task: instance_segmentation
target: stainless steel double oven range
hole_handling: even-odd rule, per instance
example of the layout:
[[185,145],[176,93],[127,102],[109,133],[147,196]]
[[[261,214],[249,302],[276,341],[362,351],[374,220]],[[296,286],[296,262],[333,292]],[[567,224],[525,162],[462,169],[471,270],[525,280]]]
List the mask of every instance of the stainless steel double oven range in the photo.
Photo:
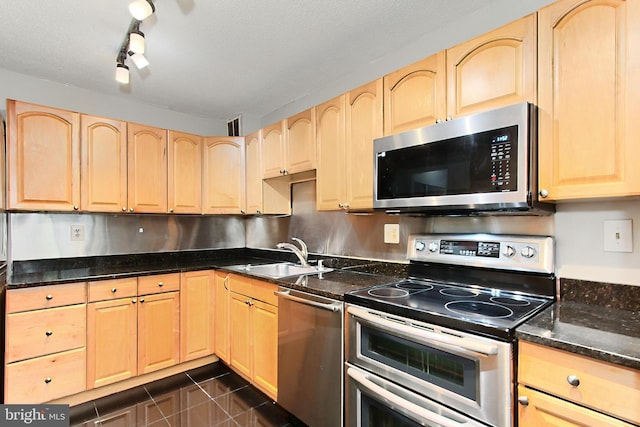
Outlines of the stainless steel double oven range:
[[552,237],[474,234],[410,235],[408,247],[409,279],[352,292],[346,295],[345,370],[345,420],[347,426],[495,426],[504,427],[513,425],[515,387],[514,364],[515,328],[553,302],[555,295],[553,241]]

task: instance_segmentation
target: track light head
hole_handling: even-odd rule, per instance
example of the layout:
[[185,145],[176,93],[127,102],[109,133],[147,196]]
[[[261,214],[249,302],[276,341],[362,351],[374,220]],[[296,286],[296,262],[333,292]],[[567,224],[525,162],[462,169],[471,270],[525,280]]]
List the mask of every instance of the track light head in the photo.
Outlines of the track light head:
[[129,10],[132,16],[139,21],[143,20],[155,12],[155,7],[151,0],[133,0],[129,5]]
[[146,68],[149,64],[149,62],[143,54],[139,53],[129,52],[129,55],[137,68],[140,69]]
[[134,30],[129,33],[129,46],[128,50],[135,53],[139,54],[143,54],[145,51],[145,40],[144,33],[138,30]]
[[129,82],[129,67],[126,65],[122,63],[118,63],[116,66],[116,72],[115,77],[116,81],[117,81],[122,84],[128,84]]

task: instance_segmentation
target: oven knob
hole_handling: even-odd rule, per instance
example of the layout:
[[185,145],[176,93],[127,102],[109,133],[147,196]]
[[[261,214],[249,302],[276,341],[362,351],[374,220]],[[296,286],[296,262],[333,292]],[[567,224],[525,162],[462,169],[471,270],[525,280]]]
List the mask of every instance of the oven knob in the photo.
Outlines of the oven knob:
[[428,248],[430,252],[434,253],[438,251],[438,243],[439,242],[433,241],[429,243],[429,247]]
[[535,249],[529,246],[526,246],[521,249],[521,255],[526,258],[530,258],[534,257],[536,252]]
[[514,256],[516,252],[513,246],[509,245],[505,245],[502,251],[503,255],[506,257],[510,258]]
[[425,248],[425,243],[421,241],[416,241],[415,245],[415,249],[418,251],[423,251]]

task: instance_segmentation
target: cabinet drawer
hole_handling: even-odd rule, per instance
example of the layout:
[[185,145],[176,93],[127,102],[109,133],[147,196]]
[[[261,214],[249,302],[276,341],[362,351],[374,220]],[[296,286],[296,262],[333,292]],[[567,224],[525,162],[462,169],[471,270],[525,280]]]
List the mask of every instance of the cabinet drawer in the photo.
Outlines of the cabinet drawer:
[[5,403],[34,404],[46,402],[80,392],[85,390],[85,349],[82,348],[10,364],[6,365],[5,376]]
[[277,306],[278,300],[277,296],[273,293],[278,290],[278,286],[271,283],[247,278],[242,276],[234,275],[230,275],[229,286],[230,291],[262,301],[272,305]]
[[7,313],[42,309],[82,303],[86,303],[86,283],[84,282],[43,286],[19,289],[12,289],[7,291],[6,304],[6,309]]
[[[640,420],[640,372],[627,368],[596,360],[583,356],[539,345],[521,341],[519,345],[519,362],[518,373],[519,383],[541,390],[570,401],[631,421]],[[579,385],[573,386],[569,383],[570,377],[577,377]]]
[[78,304],[78,305],[42,310],[9,314],[7,320],[6,353],[5,351],[6,362],[12,362],[85,346],[86,326],[86,304]]
[[136,295],[137,291],[137,279],[135,278],[118,279],[101,281],[88,282],[88,301],[91,302],[107,300],[114,300],[119,298],[132,297]]
[[173,273],[169,274],[164,274],[138,277],[138,295],[145,295],[163,292],[178,291],[180,287],[180,277],[179,273]]

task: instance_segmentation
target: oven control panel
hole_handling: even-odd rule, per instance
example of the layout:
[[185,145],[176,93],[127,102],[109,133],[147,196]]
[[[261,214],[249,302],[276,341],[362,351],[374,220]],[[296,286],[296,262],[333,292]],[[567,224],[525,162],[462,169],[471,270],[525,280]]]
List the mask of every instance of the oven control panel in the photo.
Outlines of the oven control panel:
[[480,267],[527,271],[549,273],[553,273],[554,265],[554,245],[553,238],[545,236],[501,235],[481,234],[433,234],[429,235],[410,235],[407,256],[410,261],[431,262]]

